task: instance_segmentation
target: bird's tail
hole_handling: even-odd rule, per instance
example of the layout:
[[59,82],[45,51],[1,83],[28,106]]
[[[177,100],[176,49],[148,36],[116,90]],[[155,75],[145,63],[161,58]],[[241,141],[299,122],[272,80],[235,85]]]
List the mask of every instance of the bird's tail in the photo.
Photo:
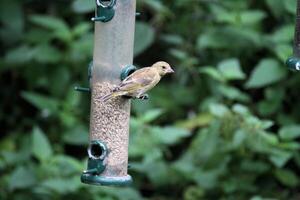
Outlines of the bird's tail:
[[106,95],[103,96],[103,98],[102,96],[100,100],[103,102],[105,102],[114,97],[115,97],[114,93],[110,93]]
[[127,92],[117,91],[112,91],[112,92],[106,95],[105,95],[99,99],[103,102],[105,102],[113,98],[127,94]]

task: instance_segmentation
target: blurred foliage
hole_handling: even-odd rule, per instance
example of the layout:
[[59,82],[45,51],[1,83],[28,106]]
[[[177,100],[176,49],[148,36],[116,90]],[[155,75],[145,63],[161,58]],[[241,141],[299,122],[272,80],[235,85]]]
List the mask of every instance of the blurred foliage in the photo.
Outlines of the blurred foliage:
[[1,41],[0,74],[1,90],[0,117],[1,127],[0,156],[0,199],[20,200],[25,199],[60,199],[127,200],[151,199],[155,200],[246,199],[256,200],[273,199],[299,199],[300,169],[300,106],[296,105],[300,97],[298,91],[300,80],[299,74],[289,73],[284,65],[285,59],[292,54],[292,46],[296,0],[265,0],[261,1],[229,0],[137,0],[137,10],[143,14],[137,19],[135,38],[135,65],[146,66],[158,60],[166,60],[174,66],[176,75],[164,78],[160,86],[151,91],[149,102],[134,101],[130,135],[129,159],[131,164],[129,172],[134,178],[134,186],[127,188],[114,188],[89,186],[80,183],[80,175],[86,164],[86,148],[88,143],[89,105],[89,95],[76,93],[72,88],[76,85],[87,85],[87,67],[92,57],[93,45],[93,25],[90,21],[94,8],[94,0],[52,1],[24,0],[0,0]]

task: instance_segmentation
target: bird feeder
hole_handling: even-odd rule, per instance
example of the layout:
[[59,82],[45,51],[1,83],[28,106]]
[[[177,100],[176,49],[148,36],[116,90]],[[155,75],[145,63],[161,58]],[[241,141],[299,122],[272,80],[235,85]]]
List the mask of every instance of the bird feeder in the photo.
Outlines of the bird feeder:
[[119,186],[131,184],[132,180],[131,176],[127,174],[128,162],[129,121],[130,117],[130,99],[121,97],[113,99],[107,102],[100,101],[101,97],[109,93],[119,82],[136,69],[132,66],[133,58],[134,33],[136,0],[96,0],[96,8],[95,17],[91,19],[95,22],[94,33],[94,46],[93,61],[90,65],[89,70],[90,88],[77,88],[77,90],[91,92],[90,133],[90,140],[88,150],[88,160],[87,169],[82,173],[81,180],[84,183],[98,185],[115,185]]
[[296,19],[295,31],[294,38],[293,56],[287,59],[286,63],[289,69],[296,71],[300,71],[300,0],[297,0],[297,4]]

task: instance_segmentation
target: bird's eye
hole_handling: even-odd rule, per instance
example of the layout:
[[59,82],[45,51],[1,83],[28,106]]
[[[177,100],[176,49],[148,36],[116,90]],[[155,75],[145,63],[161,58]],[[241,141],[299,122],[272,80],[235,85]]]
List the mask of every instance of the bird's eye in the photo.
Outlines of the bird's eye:
[[166,69],[166,66],[162,66],[163,69]]

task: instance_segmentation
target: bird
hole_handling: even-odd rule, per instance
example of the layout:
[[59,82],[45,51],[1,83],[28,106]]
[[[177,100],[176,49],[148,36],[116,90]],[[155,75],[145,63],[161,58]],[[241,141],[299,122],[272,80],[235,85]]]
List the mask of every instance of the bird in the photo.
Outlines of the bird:
[[145,99],[149,97],[144,93],[151,89],[158,84],[162,77],[166,75],[167,74],[174,73],[174,71],[168,63],[163,61],[158,61],[151,66],[142,68],[135,71],[123,80],[120,84],[113,88],[111,92],[105,96],[101,97],[101,102],[105,102],[113,98],[121,96],[125,96],[133,98]]

